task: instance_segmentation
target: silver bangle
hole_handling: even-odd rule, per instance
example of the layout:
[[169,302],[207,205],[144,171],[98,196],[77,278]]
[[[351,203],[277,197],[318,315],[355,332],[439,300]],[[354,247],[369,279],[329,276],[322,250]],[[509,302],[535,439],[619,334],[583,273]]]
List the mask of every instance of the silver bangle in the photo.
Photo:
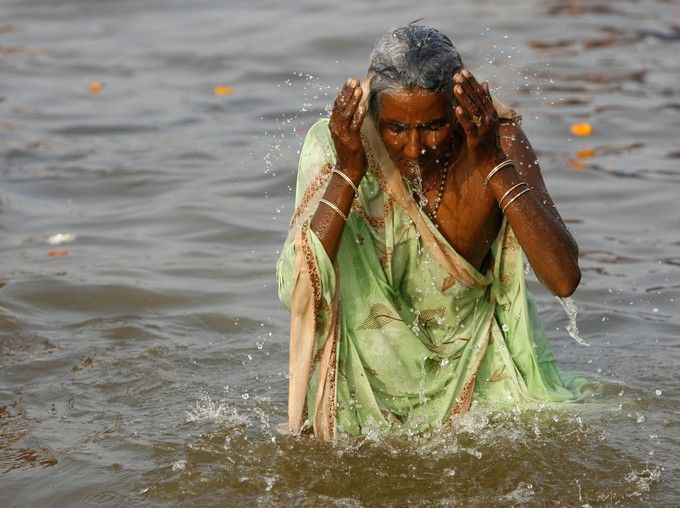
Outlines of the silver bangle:
[[323,198],[319,200],[320,203],[324,203],[336,212],[342,217],[345,222],[347,222],[347,216],[333,203]]
[[499,171],[505,167],[511,165],[515,165],[514,161],[511,159],[505,159],[507,160],[503,161],[494,167],[487,175],[484,181],[485,188],[488,184],[491,178]]
[[508,189],[498,201],[499,205],[501,205],[503,200],[515,189],[523,185],[529,186],[524,182],[521,182],[517,184]]
[[337,174],[347,181],[347,183],[351,186],[355,193],[359,193],[357,187],[354,183],[349,177],[348,175],[334,167],[333,166],[332,173],[333,173]]
[[527,188],[521,191],[514,196],[502,209],[502,213],[504,213],[507,208],[518,198],[523,194],[531,190],[531,188],[527,186]]

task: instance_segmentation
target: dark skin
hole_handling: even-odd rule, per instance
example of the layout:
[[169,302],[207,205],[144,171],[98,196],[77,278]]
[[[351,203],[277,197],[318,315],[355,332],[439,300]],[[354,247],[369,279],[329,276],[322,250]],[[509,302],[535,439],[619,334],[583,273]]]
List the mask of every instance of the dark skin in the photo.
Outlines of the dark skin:
[[[454,75],[454,110],[449,97],[420,89],[381,94],[378,130],[390,156],[404,178],[415,178],[413,167],[417,163],[422,177],[422,189],[429,202],[424,211],[432,212],[441,180],[442,164],[447,167],[443,198],[437,212],[437,226],[452,247],[478,269],[483,269],[492,243],[498,234],[503,216],[499,203],[506,192],[523,181],[531,188],[508,205],[504,213],[538,278],[558,297],[570,296],[579,284],[578,247],[565,226],[546,189],[532,148],[520,127],[512,121],[500,120],[492,104],[487,83],[478,83],[469,71],[464,69]],[[359,104],[362,93],[358,79],[350,78],[336,98],[330,122],[330,129],[338,156],[338,167],[358,186],[368,168],[359,132],[366,112]],[[320,205],[310,223],[331,259],[335,257],[344,225],[343,219],[325,204]],[[343,178],[334,174],[324,196],[348,215],[355,192]],[[517,164],[500,169],[485,186],[484,180],[492,169],[509,157]],[[527,187],[522,185],[502,200],[502,206]]]

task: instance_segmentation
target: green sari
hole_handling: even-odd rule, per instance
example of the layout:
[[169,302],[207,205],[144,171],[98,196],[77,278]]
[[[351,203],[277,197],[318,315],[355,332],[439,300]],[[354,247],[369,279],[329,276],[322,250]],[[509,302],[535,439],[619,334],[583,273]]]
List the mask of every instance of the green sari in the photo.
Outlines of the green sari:
[[[456,416],[467,411],[473,399],[493,406],[569,400],[575,397],[561,381],[546,335],[525,284],[522,250],[506,220],[493,244],[487,273],[480,273],[450,246],[411,196],[408,183],[403,181],[387,156],[370,118],[361,129],[370,168],[361,182],[333,264],[308,223],[324,192],[336,157],[326,120],[319,120],[308,132],[300,158],[295,207],[288,239],[277,264],[279,297],[291,313],[290,383],[288,429],[294,433],[311,430],[321,439],[331,440],[338,432],[359,435],[376,429],[395,432],[418,432],[452,422]],[[497,108],[501,117],[514,118],[513,112],[498,103]]]

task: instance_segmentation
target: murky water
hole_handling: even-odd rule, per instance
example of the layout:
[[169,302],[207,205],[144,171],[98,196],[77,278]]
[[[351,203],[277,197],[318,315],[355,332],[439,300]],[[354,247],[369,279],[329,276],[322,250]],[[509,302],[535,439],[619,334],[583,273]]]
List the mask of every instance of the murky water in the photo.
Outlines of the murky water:
[[[363,2],[75,1],[7,0],[0,5],[0,488],[5,506],[128,505],[479,505],[676,505],[680,496],[680,317],[679,115],[680,95],[678,3],[670,1],[517,1],[500,8],[498,2]],[[449,33],[472,71],[489,80],[496,94],[524,114],[524,126],[539,155],[548,187],[581,247],[583,281],[576,295],[579,334],[591,347],[580,346],[566,332],[570,322],[558,301],[530,282],[563,370],[585,373],[602,384],[604,394],[571,409],[489,414],[477,408],[457,428],[416,438],[371,436],[330,446],[276,436],[273,426],[285,418],[288,316],[276,298],[273,268],[292,208],[297,151],[306,128],[330,106],[337,86],[348,76],[363,74],[372,44],[382,30],[422,17]],[[594,125],[591,137],[573,137],[568,129],[576,121]],[[57,233],[75,235],[69,242],[46,241]]]

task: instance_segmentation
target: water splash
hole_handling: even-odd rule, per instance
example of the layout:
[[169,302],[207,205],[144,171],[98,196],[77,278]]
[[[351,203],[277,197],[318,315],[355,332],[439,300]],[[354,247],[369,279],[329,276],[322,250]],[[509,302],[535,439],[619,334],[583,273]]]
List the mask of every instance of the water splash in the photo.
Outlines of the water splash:
[[577,309],[576,305],[571,297],[565,298],[561,298],[557,297],[568,316],[569,322],[566,327],[567,332],[578,344],[586,346],[590,346],[590,343],[587,342],[580,336],[576,321],[577,315]]
[[659,482],[661,475],[661,467],[655,467],[651,469],[647,468],[639,472],[634,470],[625,476],[625,481],[634,485],[637,487],[637,491],[633,493],[630,497],[638,497],[645,493],[650,491],[652,485]]
[[181,471],[185,469],[186,467],[186,460],[176,460],[172,465],[172,471]]
[[422,174],[420,166],[417,161],[409,162],[409,167],[412,178],[409,178],[411,185],[412,192],[416,195],[418,199],[418,203],[421,209],[424,209],[428,203],[428,200],[424,194],[422,186]]
[[201,423],[206,422],[227,423],[235,425],[243,425],[247,423],[248,418],[238,413],[234,408],[229,408],[224,402],[215,402],[207,395],[202,395],[193,408],[185,412],[187,423],[196,422]]

